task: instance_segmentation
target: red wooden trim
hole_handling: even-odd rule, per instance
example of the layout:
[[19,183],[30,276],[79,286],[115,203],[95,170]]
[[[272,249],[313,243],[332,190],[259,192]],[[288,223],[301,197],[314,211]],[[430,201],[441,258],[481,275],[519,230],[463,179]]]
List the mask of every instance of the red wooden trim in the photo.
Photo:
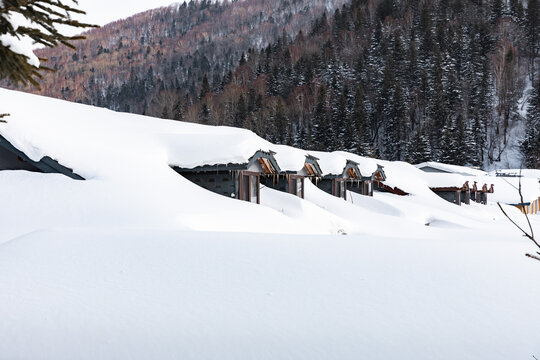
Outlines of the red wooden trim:
[[379,181],[372,182],[371,195],[373,195],[373,184],[375,183],[380,187],[386,190],[391,193],[396,194],[394,195],[404,196],[409,195],[408,193],[396,187],[393,188]]
[[435,192],[442,191],[446,192],[455,191],[461,191],[461,188],[455,187],[432,187],[431,190]]

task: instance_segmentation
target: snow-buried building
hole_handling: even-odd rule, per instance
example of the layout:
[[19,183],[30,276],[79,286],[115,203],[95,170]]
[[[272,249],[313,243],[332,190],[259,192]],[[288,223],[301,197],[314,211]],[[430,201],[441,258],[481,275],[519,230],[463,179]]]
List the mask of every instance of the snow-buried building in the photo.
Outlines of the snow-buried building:
[[210,191],[226,196],[242,200],[256,203],[260,203],[260,189],[261,177],[278,177],[281,171],[274,157],[275,153],[259,150],[245,162],[239,163],[227,163],[196,166],[191,168],[176,166],[171,166],[174,170],[192,182]]
[[308,181],[313,180],[317,181],[322,175],[322,171],[318,163],[319,158],[309,155],[306,155],[304,164],[302,168],[297,170],[284,170],[277,176],[265,176],[261,177],[261,184],[265,186],[303,198],[305,197],[305,182],[307,177]]
[[[438,173],[428,173],[430,174],[425,176],[428,183],[429,188],[440,197],[447,201],[457,205],[470,204],[471,201],[483,204],[487,204],[488,194],[494,193],[494,185],[485,183],[480,186],[476,183],[475,178],[470,178],[470,179],[458,174]],[[474,185],[470,186],[471,182]]]
[[351,160],[347,160],[346,165],[340,173],[334,174],[330,173],[325,175],[322,179],[318,180],[316,184],[318,188],[328,193],[341,198],[346,199],[347,183],[351,184],[356,181],[359,186],[362,180],[362,176],[357,163]]
[[264,186],[304,198],[305,190],[305,179],[321,178],[322,172],[315,156],[306,155],[303,166],[296,170],[282,170],[275,157],[276,153],[271,151],[258,150],[246,161],[238,163],[233,162],[201,165],[192,167],[171,166],[175,171],[187,179],[207,190],[229,197],[260,204],[260,187]]
[[33,160],[22,151],[17,148],[8,140],[4,136],[0,135],[0,170],[21,170],[44,173],[57,173],[62,174],[76,180],[84,180],[83,177],[73,172],[73,170],[67,167],[62,165],[57,161],[48,156],[43,157],[37,161]]

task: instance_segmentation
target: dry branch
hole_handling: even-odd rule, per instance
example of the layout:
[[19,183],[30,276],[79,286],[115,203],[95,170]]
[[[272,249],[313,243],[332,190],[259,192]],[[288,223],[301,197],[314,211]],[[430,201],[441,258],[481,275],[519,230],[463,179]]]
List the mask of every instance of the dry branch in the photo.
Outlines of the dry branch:
[[[530,233],[525,230],[514,221],[505,211],[498,201],[497,204],[504,215],[508,218],[511,223],[515,226],[523,233],[525,237],[529,238],[535,245],[539,250],[540,248],[540,244],[536,241],[531,223],[529,218],[527,212],[524,207],[524,200],[522,191],[521,178],[521,170],[520,168],[519,179],[519,183],[518,190],[520,197],[521,204],[523,208],[523,213],[525,216],[529,227]],[[540,261],[540,251],[537,251],[536,255],[530,254],[526,254],[527,257]]]

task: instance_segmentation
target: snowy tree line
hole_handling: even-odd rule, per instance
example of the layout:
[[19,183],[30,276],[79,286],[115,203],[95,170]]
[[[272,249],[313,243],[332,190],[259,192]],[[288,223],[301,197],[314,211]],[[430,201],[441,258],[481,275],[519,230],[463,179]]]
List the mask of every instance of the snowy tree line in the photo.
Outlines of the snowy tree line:
[[[501,159],[515,128],[526,124],[527,136],[522,148],[528,166],[538,166],[539,132],[537,93],[539,79],[534,77],[539,44],[538,0],[510,1],[451,0],[429,1],[386,0],[380,1],[356,0],[329,16],[325,15],[315,21],[309,34],[300,33],[293,41],[284,35],[275,43],[259,51],[251,50],[242,55],[236,70],[210,84],[206,77],[193,104],[186,104],[184,97],[173,103],[167,115],[180,119],[210,124],[239,126],[251,129],[274,142],[327,151],[342,149],[389,159],[416,162],[435,160],[456,164],[481,166]],[[524,95],[528,95],[529,111],[525,120],[521,114],[519,105]],[[534,84],[536,91],[524,92],[529,84]]]

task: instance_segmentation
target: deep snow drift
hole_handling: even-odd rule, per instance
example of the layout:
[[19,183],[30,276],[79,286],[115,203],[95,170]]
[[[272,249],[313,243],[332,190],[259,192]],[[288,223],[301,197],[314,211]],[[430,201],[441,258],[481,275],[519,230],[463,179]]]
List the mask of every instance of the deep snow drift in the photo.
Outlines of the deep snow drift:
[[446,238],[414,240],[353,236],[288,236],[160,231],[46,231],[30,234],[0,246],[0,352],[2,358],[51,359],[116,359],[120,358],[157,359],[344,359],[528,359],[540,353],[538,264],[526,260],[522,255],[528,244],[518,240],[497,241],[482,238],[482,233],[456,231]]
[[[60,175],[10,171],[0,171],[0,338],[0,358],[142,358],[223,359],[255,358],[334,359],[380,358],[443,359],[503,359],[540,357],[540,314],[536,303],[540,292],[540,265],[522,256],[535,249],[505,219],[494,202],[518,203],[515,178],[503,178],[488,174],[469,176],[450,174],[440,181],[494,183],[495,189],[487,206],[476,204],[457,206],[446,202],[428,189],[432,178],[409,164],[368,159],[343,152],[328,153],[310,152],[266,142],[249,131],[154,119],[0,89],[1,106],[11,113],[7,124],[0,124],[0,133],[36,161],[46,154],[88,179],[80,182]],[[178,175],[168,165],[190,166],[246,160],[258,150],[274,150],[281,169],[299,170],[307,153],[318,157],[324,173],[339,173],[348,159],[358,162],[364,174],[384,165],[388,185],[409,193],[408,197],[376,192],[373,198],[348,192],[348,201],[336,198],[306,182],[305,200],[267,188],[261,189],[261,206],[207,192]],[[528,200],[540,195],[536,173],[530,172],[521,180]],[[525,220],[516,208],[505,207],[522,226]],[[532,216],[532,225],[540,233],[539,216]]]

